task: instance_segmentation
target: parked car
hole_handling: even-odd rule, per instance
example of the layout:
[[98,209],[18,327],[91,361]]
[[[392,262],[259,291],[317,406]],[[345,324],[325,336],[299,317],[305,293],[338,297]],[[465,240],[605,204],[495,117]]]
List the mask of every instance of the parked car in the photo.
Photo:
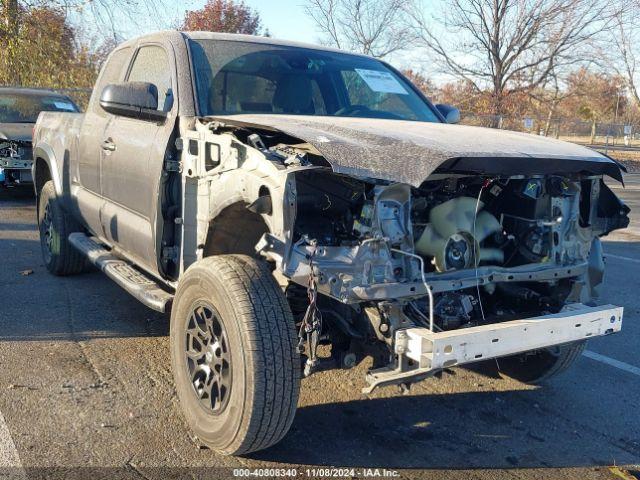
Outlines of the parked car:
[[39,113],[43,111],[66,112],[79,112],[78,108],[70,98],[55,92],[47,90],[19,88],[8,88],[0,87],[0,187],[32,184],[32,132]]
[[242,454],[270,447],[285,435],[294,418],[301,377],[332,368],[351,368],[367,357],[374,357],[363,392],[387,385],[408,385],[454,366],[499,357],[502,373],[536,384],[566,369],[581,353],[588,339],[620,331],[623,308],[596,302],[605,271],[600,237],[628,225],[628,209],[603,182],[604,175],[622,181],[622,167],[611,159],[584,147],[530,135],[456,125],[460,115],[456,108],[433,104],[393,67],[379,60],[326,48],[256,37],[194,32],[162,32],[126,42],[113,51],[100,74],[86,113],[41,113],[36,124],[33,169],[44,263],[54,275],[80,274],[91,263],[151,309],[171,312],[170,347],[176,390],[186,421],[201,442],[224,454]]

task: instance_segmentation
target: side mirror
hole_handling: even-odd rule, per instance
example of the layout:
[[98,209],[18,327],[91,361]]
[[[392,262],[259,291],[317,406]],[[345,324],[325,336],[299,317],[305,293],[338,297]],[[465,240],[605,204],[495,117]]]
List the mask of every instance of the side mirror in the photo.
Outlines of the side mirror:
[[144,120],[157,121],[161,121],[167,118],[166,112],[158,111],[158,90],[156,86],[150,83],[142,82],[127,82],[129,83],[111,84],[107,85],[102,92],[100,99],[100,105],[106,112],[122,116]]
[[434,105],[445,119],[448,124],[455,124],[459,123],[461,119],[461,115],[459,109],[449,105],[441,104]]

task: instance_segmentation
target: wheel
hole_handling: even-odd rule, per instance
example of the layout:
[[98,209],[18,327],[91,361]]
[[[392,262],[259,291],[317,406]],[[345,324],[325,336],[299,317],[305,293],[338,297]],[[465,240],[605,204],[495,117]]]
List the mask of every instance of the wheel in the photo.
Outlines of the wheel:
[[286,299],[266,265],[250,257],[241,255],[222,255],[205,258],[191,266],[180,281],[172,307],[170,333],[172,366],[177,394],[187,423],[200,442],[222,454],[237,455],[264,449],[280,441],[290,428],[296,410],[300,383],[300,363],[294,321]]
[[502,358],[498,359],[498,363],[501,373],[522,382],[535,385],[540,384],[553,377],[567,370],[582,353],[586,345],[586,341],[577,342],[512,356]]
[[41,247],[45,266],[52,274],[61,276],[77,274],[85,271],[88,267],[88,260],[69,243],[68,236],[72,233],[82,231],[82,227],[68,214],[62,208],[56,195],[53,181],[47,181],[41,190],[39,200],[38,219]]

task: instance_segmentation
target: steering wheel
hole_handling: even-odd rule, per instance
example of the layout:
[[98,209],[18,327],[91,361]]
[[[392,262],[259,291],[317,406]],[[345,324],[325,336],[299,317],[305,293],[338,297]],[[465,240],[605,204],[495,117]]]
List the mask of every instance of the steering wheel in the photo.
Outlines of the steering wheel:
[[358,113],[367,113],[372,111],[370,108],[364,105],[353,105],[344,107],[335,112],[335,116],[357,116]]

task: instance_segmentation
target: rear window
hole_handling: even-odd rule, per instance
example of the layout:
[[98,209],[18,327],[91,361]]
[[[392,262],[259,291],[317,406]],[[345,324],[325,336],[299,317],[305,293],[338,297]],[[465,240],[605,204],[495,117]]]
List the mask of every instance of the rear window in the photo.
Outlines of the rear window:
[[79,110],[72,100],[67,97],[61,96],[31,95],[25,94],[8,94],[0,93],[0,123],[35,123],[40,112],[44,111],[61,112],[78,112]]

